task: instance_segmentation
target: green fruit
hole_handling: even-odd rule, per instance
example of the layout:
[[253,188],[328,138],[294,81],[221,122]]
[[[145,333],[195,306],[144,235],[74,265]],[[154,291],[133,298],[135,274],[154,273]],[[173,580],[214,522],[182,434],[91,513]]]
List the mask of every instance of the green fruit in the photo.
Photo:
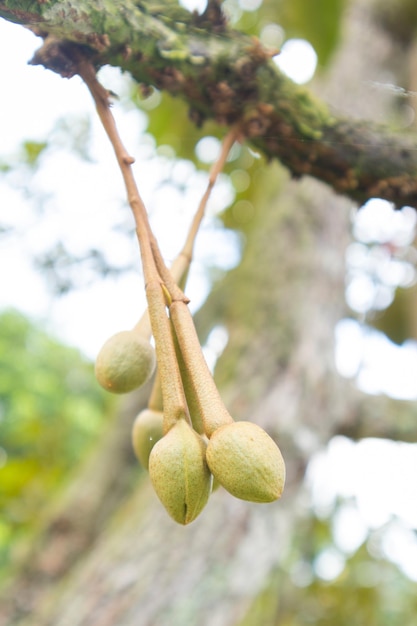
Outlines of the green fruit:
[[218,490],[221,486],[218,480],[213,476],[212,487],[212,493]]
[[152,450],[149,459],[149,472],[151,480],[157,495],[171,517],[177,522],[184,525],[193,521],[199,514],[207,503],[211,490],[212,477],[205,459],[206,445],[202,439],[189,425],[184,419],[179,419],[163,438],[159,440]]
[[154,371],[156,363],[155,351],[146,338],[133,331],[121,331],[108,339],[101,349],[97,357],[95,367],[95,374],[98,381],[103,388],[114,393],[127,393],[141,386],[148,381]]
[[149,409],[145,409],[139,413],[134,422],[132,433],[132,443],[135,454],[142,466],[146,469],[148,469],[150,453],[155,444],[163,437],[163,414],[162,412]]
[[255,424],[242,421],[220,427],[212,435],[207,446],[206,457],[210,469],[213,475],[225,489],[238,498],[255,502],[272,502],[280,497],[284,488],[285,476],[285,465],[280,450],[268,434],[261,428]]

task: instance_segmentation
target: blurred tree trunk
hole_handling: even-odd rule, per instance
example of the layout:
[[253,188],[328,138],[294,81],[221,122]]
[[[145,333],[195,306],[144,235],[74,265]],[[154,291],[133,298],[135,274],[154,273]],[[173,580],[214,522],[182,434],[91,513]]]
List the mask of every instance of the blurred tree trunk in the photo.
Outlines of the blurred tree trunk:
[[[327,188],[314,180],[291,181],[285,170],[276,165],[265,165],[254,184],[254,211],[244,225],[232,212],[225,218],[245,232],[246,241],[242,263],[216,285],[197,321],[204,336],[216,323],[226,326],[230,341],[216,368],[216,378],[233,417],[258,422],[278,441],[289,471],[283,499],[267,506],[238,501],[221,489],[214,493],[200,517],[188,527],[178,526],[169,518],[152,491],[147,476],[136,468],[130,449],[130,425],[135,414],[145,402],[144,396],[128,398],[117,420],[52,515],[36,545],[29,551],[21,571],[4,599],[0,625],[45,626],[223,626],[276,624],[284,600],[279,591],[289,586],[287,569],[293,541],[307,512],[302,483],[307,460],[337,432],[349,431],[353,437],[380,432],[381,426],[367,417],[391,405],[379,399],[366,402],[353,386],[336,375],[333,357],[335,323],[344,315],[344,251],[349,239],[351,202],[337,197]],[[315,86],[333,104],[349,114],[384,119],[388,97],[371,91],[363,98],[363,83],[376,78],[393,51],[391,41],[369,21],[365,1],[352,3],[346,16],[345,39],[326,77]],[[396,425],[406,433],[409,415],[407,406]],[[262,603],[262,591],[268,588],[273,590],[268,602]],[[339,88],[343,76],[343,95]]]

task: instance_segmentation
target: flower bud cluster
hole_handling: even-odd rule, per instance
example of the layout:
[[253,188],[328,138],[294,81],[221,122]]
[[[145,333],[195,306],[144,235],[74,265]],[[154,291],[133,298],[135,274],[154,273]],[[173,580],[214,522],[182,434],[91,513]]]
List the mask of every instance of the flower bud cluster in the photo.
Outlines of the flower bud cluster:
[[[132,433],[133,449],[142,466],[149,471],[151,481],[157,495],[171,517],[178,523],[187,524],[194,520],[206,505],[214,483],[222,486],[236,498],[261,503],[271,502],[281,497],[285,480],[285,465],[279,448],[268,434],[257,425],[246,421],[235,422],[226,409],[204,359],[191,315],[184,301],[165,301],[162,289],[157,286],[150,291],[152,300],[160,300],[157,310],[148,298],[150,317],[157,332],[155,337],[158,361],[158,371],[148,408],[142,411],[135,420]],[[133,330],[119,332],[106,342],[98,355],[95,368],[97,379],[104,388],[115,393],[126,393],[145,383],[155,370],[156,356],[147,336],[142,331],[138,324]],[[163,339],[163,349],[158,350]]]
[[[285,481],[285,465],[279,448],[270,436],[258,425],[245,421],[234,421],[225,408],[209,371],[195,344],[196,335],[191,317],[173,314],[174,307],[170,307],[171,326],[179,369],[188,411],[172,416],[162,412],[162,405],[158,411],[147,409],[139,414],[133,427],[133,448],[142,465],[149,470],[150,478],[157,495],[171,517],[180,524],[188,524],[196,518],[207,503],[214,483],[222,486],[236,498],[259,503],[273,502],[281,497]],[[182,323],[186,326],[185,331],[181,327]]]

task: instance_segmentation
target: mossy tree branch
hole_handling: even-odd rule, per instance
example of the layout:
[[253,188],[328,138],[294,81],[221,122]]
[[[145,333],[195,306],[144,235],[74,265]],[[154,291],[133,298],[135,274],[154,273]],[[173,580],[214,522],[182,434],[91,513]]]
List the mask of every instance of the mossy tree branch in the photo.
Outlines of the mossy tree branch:
[[215,1],[211,2],[203,15],[192,14],[176,5],[175,0],[143,1],[139,3],[129,0],[117,3],[113,0],[52,0],[35,2],[27,0],[0,0],[0,16],[28,27],[46,40],[31,62],[42,64],[68,78],[77,71],[73,59],[74,46],[82,46],[86,55],[97,68],[105,64],[117,66],[129,72],[139,82],[159,88],[181,97],[189,104],[192,119],[199,124],[210,118],[229,126],[240,120],[250,141],[269,158],[278,158],[296,177],[308,174],[331,185],[335,190],[361,202],[376,196],[391,201],[398,207],[406,205],[417,207],[417,135],[396,133],[368,122],[338,118],[306,90],[285,77],[271,60],[272,51],[267,50],[255,39],[228,27]]

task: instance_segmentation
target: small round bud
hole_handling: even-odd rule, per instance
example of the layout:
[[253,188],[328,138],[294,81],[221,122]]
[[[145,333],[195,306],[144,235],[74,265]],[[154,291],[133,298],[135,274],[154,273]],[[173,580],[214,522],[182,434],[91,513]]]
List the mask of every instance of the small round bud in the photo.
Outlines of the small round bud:
[[272,502],[280,497],[284,488],[285,476],[285,465],[280,450],[270,436],[261,428],[254,423],[241,421],[226,425],[219,428],[212,434],[207,447],[206,458],[210,469],[214,477],[225,489],[238,498],[255,502]]
[[108,339],[101,349],[97,357],[95,367],[95,374],[98,381],[103,388],[114,393],[127,393],[145,384],[153,374],[156,363],[155,351],[146,338],[133,331],[121,331]]
[[155,444],[163,437],[163,414],[162,412],[149,409],[145,409],[139,413],[134,422],[132,433],[132,443],[135,454],[142,466],[146,469],[148,469],[150,453]]
[[179,419],[176,423],[168,432],[152,449],[149,460],[149,472],[151,480],[157,495],[171,517],[177,522],[185,525],[193,521],[199,514],[207,503],[211,489],[212,477],[205,459],[206,445],[203,440],[189,425],[184,419]]

